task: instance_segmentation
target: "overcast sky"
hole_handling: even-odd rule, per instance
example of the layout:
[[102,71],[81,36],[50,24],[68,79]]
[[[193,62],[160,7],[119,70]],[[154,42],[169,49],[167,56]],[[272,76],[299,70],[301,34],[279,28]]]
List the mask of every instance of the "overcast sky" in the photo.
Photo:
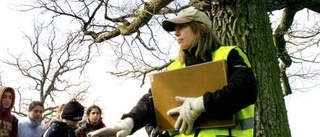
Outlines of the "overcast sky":
[[[87,106],[93,104],[93,99],[100,99],[96,104],[102,107],[104,112],[104,122],[108,125],[112,124],[118,121],[123,113],[128,112],[131,108],[146,91],[149,87],[149,83],[140,89],[140,81],[127,80],[120,78],[116,79],[114,78],[105,79],[109,77],[105,72],[105,70],[99,70],[98,67],[93,65],[88,67],[90,77],[96,81],[92,86],[94,93],[83,103]],[[285,97],[292,136],[293,137],[302,137],[318,135],[318,129],[320,126],[320,121],[319,117],[320,113],[320,92],[320,88],[317,87],[308,92],[296,92],[289,96]],[[0,23],[1,31],[0,36],[1,40],[0,47],[0,58],[5,59],[9,57],[6,51],[21,53],[27,44],[23,38],[21,31],[32,31],[33,23],[32,24],[33,15],[27,15],[9,9],[8,4],[9,0],[0,0],[0,13],[1,19]],[[18,78],[13,75],[12,70],[9,70],[3,67],[4,66],[1,62],[0,68],[3,73],[5,85],[16,86],[11,82]],[[133,135],[137,137],[146,136],[143,130]],[[105,59],[97,59],[95,64],[105,63]],[[104,92],[105,96],[101,96],[101,92]]]

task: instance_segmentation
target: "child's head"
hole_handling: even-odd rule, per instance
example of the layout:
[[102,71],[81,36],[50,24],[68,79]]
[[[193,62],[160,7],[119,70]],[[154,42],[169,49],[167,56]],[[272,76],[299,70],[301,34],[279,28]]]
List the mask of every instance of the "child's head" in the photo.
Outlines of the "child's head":
[[2,111],[11,112],[12,107],[13,109],[15,99],[15,95],[14,90],[10,87],[0,86],[0,100],[1,98],[0,104],[1,102],[0,106],[0,110]]
[[42,117],[42,115],[44,111],[44,106],[42,102],[38,101],[32,101],[29,106],[28,113],[29,111],[29,117],[31,121],[40,121]]
[[72,100],[70,101],[66,104],[65,105],[62,112],[61,116],[66,122],[67,120],[67,125],[71,127],[75,127],[77,125],[78,121],[80,121],[82,119],[84,112],[84,108],[79,102],[75,100]]
[[102,117],[101,116],[102,112],[100,107],[96,105],[93,105],[89,107],[86,112],[86,115],[90,123],[94,125],[97,124],[101,121]]

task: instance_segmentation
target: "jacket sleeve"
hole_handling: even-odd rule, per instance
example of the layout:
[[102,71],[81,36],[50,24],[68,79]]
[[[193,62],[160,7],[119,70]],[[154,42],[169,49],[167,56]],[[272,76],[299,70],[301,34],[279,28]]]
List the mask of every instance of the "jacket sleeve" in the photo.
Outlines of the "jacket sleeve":
[[125,119],[126,117],[130,117],[132,118],[134,122],[134,126],[132,130],[131,134],[143,127],[147,124],[149,123],[153,123],[154,124],[156,122],[155,113],[153,109],[153,103],[151,93],[151,89],[149,89],[149,92],[145,94],[131,110],[129,113],[123,115],[121,119]]
[[246,65],[243,59],[239,54],[238,51],[233,49],[229,53],[227,61],[228,71],[228,84],[220,89],[219,89],[214,92],[209,92],[211,91],[206,92],[203,96],[205,109],[205,115],[209,115],[212,117],[227,117],[232,115],[236,113],[242,109],[250,105],[255,103],[257,96],[257,90],[256,81],[253,73],[250,67]]
[[48,127],[48,128],[45,132],[43,136],[44,137],[57,137],[61,134],[59,134],[60,131],[58,129],[58,125],[59,127],[58,123],[54,122]]
[[18,137],[18,120],[13,114],[12,126],[13,124],[12,130],[11,137]]

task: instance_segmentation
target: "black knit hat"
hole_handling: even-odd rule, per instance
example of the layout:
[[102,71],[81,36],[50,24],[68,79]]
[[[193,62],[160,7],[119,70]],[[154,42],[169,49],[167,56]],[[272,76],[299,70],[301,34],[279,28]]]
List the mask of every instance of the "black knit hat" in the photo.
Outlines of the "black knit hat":
[[75,121],[79,121],[83,119],[82,118],[84,113],[84,108],[79,102],[75,100],[72,100],[70,101],[64,106],[63,111],[61,117],[64,119]]

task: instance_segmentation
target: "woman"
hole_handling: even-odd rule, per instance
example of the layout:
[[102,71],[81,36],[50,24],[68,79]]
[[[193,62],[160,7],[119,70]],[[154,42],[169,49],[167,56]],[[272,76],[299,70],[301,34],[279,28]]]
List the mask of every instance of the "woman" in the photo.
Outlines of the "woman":
[[[180,52],[177,59],[168,66],[168,71],[193,65],[211,61],[227,60],[228,70],[228,84],[220,89],[211,92],[209,91],[198,97],[178,97],[174,98],[181,103],[181,106],[168,110],[168,115],[179,115],[175,124],[176,131],[170,131],[168,136],[181,137],[215,137],[220,136],[253,137],[254,106],[257,96],[257,91],[256,82],[248,59],[241,49],[235,46],[222,46],[212,32],[212,21],[202,12],[193,8],[188,8],[183,11],[174,18],[166,20],[161,24],[165,31],[173,31],[180,48]],[[150,91],[142,97],[134,108],[128,113],[123,115],[119,123],[93,132],[87,135],[94,137],[105,135],[115,135],[118,137],[124,137],[133,133],[148,124],[156,127],[155,113],[152,107],[150,97],[152,96]],[[222,128],[193,129],[193,122],[201,115],[216,118],[235,115],[237,123],[234,127]]]
[[29,114],[28,117],[25,118],[20,121],[19,120],[18,131],[19,137],[41,137],[44,132],[44,130],[41,126],[41,123],[42,115],[44,111],[44,107],[42,102],[38,101],[33,101],[29,104],[29,108],[28,110]]
[[77,137],[87,137],[87,134],[92,131],[105,127],[106,127],[102,120],[102,112],[100,107],[96,105],[93,105],[89,107],[86,112],[86,118],[87,118],[84,123],[81,124],[79,129],[76,131]]
[[14,105],[15,99],[15,94],[14,89],[10,88],[12,87],[0,86],[0,137],[18,137],[18,120],[15,116],[11,114],[11,111]]

